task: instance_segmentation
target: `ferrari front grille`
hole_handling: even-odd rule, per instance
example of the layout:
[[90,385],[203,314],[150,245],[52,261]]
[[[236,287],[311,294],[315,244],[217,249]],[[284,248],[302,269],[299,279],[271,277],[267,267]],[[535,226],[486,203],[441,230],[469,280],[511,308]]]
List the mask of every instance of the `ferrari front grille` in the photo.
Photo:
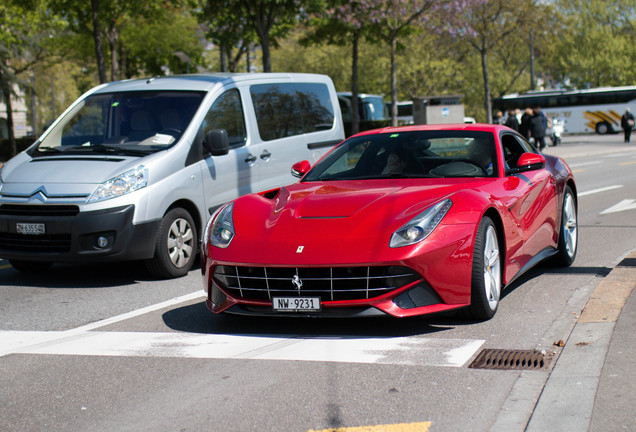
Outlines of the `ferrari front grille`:
[[220,266],[214,268],[214,280],[225,291],[234,298],[250,300],[270,300],[275,297],[301,296],[305,297],[318,296],[323,301],[356,300],[375,298],[421,279],[417,273],[407,267],[397,266],[330,267],[320,268]]

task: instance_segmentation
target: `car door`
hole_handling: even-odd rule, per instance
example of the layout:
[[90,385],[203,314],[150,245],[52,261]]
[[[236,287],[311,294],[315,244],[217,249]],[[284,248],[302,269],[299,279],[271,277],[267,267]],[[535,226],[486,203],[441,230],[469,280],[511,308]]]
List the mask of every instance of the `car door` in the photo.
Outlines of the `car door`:
[[554,235],[556,227],[557,201],[557,193],[554,179],[547,169],[541,168],[514,173],[508,169],[516,167],[516,162],[521,154],[534,151],[529,144],[512,134],[503,134],[502,143],[506,168],[506,188],[509,192],[507,205],[508,213],[514,221],[517,238],[522,241],[512,257],[514,267],[518,270],[528,263],[531,259],[547,248],[554,246]]
[[213,102],[205,117],[202,126],[204,135],[212,129],[225,129],[229,136],[230,150],[227,155],[217,156],[205,155],[200,163],[202,172],[206,206],[210,212],[220,205],[248,193],[254,192],[258,177],[256,160],[250,152],[249,145],[249,138],[246,127],[244,111],[240,93],[238,89],[233,88],[225,91]]
[[258,169],[259,179],[259,186],[263,191],[293,183],[298,180],[291,175],[291,168],[294,163],[304,160],[314,163],[332,146],[337,143],[334,122],[335,116],[333,102],[327,85],[323,83],[303,82],[283,82],[279,83],[260,83],[251,85],[249,90],[253,107],[257,132],[260,138],[259,143],[253,142],[250,149]]

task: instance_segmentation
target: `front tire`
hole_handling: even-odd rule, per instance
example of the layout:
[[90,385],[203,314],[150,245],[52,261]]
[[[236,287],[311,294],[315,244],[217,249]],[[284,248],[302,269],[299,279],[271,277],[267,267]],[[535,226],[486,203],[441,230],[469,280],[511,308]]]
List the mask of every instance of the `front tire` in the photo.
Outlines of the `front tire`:
[[558,250],[557,254],[553,257],[553,263],[560,266],[570,266],[575,260],[578,248],[578,223],[576,199],[570,187],[566,185],[564,193],[560,229],[559,235]]
[[490,319],[494,316],[498,308],[502,288],[501,267],[501,257],[496,226],[492,220],[487,216],[482,219],[479,225],[476,236],[473,257],[471,291],[471,304],[467,311],[469,315],[473,320],[484,321]]
[[189,212],[182,208],[176,208],[169,211],[164,217],[159,226],[155,248],[155,253],[153,258],[145,263],[150,273],[161,278],[174,278],[182,276],[188,273],[194,263],[197,251],[197,231],[196,226]]

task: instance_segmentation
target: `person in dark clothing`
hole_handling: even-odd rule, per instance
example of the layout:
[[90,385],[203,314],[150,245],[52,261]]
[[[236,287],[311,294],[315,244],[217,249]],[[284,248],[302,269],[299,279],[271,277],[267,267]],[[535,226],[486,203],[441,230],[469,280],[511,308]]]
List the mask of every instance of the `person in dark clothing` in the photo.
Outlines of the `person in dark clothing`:
[[530,119],[529,124],[530,136],[534,139],[536,147],[541,151],[546,147],[545,137],[547,125],[547,120],[539,108],[534,108],[532,117]]
[[627,107],[625,112],[621,118],[621,126],[624,132],[624,143],[630,143],[631,133],[634,127],[635,121],[634,116],[631,112],[630,108]]
[[516,131],[519,131],[519,126],[520,126],[518,121],[514,110],[510,110],[509,112],[508,110],[508,116],[504,124],[510,128]]
[[530,137],[530,120],[532,117],[533,113],[531,108],[526,108],[522,116],[521,117],[521,121],[519,129],[519,132],[527,139],[531,138]]

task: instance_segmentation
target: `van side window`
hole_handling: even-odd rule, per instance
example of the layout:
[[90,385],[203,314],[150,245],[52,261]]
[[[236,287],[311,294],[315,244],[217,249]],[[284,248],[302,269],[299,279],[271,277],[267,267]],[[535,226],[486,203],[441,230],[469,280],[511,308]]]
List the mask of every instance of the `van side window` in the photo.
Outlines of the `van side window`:
[[227,91],[217,98],[206,115],[204,122],[204,133],[214,129],[224,129],[228,132],[230,147],[239,147],[245,144],[247,138],[243,110],[239,92],[236,88]]
[[262,140],[266,141],[323,130],[328,130],[333,127],[334,119],[334,114],[328,87],[319,83],[282,83],[280,84],[259,84],[250,86],[250,91],[256,115],[259,133]]

